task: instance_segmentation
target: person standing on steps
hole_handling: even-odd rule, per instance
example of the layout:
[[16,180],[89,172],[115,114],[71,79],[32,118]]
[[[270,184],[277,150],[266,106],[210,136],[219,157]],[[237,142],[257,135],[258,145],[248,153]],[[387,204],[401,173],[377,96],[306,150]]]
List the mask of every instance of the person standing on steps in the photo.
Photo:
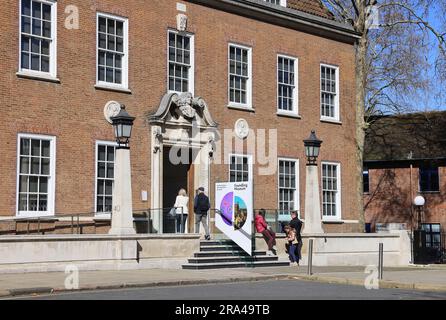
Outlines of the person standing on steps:
[[210,202],[208,196],[204,194],[205,189],[201,186],[198,190],[198,193],[194,200],[195,223],[195,232],[199,234],[200,222],[202,223],[205,230],[205,239],[210,241],[209,225],[208,227],[207,218],[208,212],[210,208]]

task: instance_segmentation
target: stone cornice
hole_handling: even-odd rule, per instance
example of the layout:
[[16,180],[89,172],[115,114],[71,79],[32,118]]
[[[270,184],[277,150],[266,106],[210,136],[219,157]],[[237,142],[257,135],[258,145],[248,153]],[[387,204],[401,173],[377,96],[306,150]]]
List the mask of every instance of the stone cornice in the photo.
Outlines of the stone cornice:
[[324,18],[296,10],[275,5],[270,4],[261,0],[185,0],[185,1],[198,4],[239,15],[263,21],[269,23],[328,38],[342,42],[353,44],[362,36],[355,31],[351,25],[344,23]]

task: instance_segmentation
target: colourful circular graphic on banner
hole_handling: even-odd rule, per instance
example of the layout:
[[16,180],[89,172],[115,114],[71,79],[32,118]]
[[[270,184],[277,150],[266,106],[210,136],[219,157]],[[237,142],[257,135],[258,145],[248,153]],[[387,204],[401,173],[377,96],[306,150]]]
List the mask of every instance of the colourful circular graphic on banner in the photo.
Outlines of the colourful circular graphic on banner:
[[241,229],[244,225],[247,219],[247,206],[244,200],[236,195],[234,202],[235,200],[234,209],[234,230],[237,230]]
[[235,193],[231,192],[225,195],[220,205],[220,208],[221,216],[223,220],[228,226],[232,226],[233,206],[233,198],[234,194]]

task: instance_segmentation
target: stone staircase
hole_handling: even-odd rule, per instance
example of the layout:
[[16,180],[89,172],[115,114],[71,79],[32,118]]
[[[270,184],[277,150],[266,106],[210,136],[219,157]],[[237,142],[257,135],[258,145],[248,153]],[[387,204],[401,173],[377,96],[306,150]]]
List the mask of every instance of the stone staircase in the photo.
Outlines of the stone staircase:
[[188,259],[188,263],[183,265],[183,269],[191,269],[195,270],[206,269],[232,268],[261,267],[289,266],[289,261],[279,261],[278,256],[268,256],[266,251],[254,251],[253,256],[250,256],[239,247],[231,240],[223,239],[219,240],[200,241],[200,251],[195,253],[193,258]]

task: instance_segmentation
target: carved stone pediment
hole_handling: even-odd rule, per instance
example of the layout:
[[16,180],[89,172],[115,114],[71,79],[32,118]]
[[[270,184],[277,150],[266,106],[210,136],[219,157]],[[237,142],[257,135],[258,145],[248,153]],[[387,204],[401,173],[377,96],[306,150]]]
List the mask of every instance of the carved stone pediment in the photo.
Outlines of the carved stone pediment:
[[150,124],[165,124],[167,123],[173,125],[177,124],[180,125],[195,123],[202,127],[216,128],[218,125],[211,117],[207,104],[201,97],[193,97],[191,93],[167,93],[162,99],[157,111],[149,116],[148,120]]

